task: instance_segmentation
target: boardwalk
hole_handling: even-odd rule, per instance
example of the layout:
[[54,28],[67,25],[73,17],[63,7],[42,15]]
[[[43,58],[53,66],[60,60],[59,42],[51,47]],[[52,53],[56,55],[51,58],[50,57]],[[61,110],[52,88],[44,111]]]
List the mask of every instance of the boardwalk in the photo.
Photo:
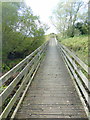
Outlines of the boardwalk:
[[65,64],[60,56],[56,46],[56,41],[53,39],[52,39],[49,44],[47,52],[45,57],[43,61],[40,66],[39,70],[38,70],[36,75],[23,101],[15,117],[15,118],[19,119],[34,118],[86,118],[86,114],[85,114],[83,106],[78,95],[76,91],[72,80],[69,74]]

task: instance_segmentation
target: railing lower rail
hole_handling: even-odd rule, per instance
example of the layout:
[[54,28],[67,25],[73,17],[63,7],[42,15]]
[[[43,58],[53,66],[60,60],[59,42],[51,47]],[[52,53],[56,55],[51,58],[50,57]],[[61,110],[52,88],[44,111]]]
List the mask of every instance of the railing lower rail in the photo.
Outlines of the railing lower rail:
[[86,113],[90,120],[90,80],[88,79],[90,74],[89,72],[88,74],[88,69],[89,69],[87,65],[83,62],[72,52],[66,47],[60,43],[58,41],[57,47],[58,45],[59,52],[61,53],[62,57],[64,60],[70,72],[70,73],[72,76],[74,80],[75,86],[79,94],[81,100],[84,106]]
[[[18,103],[20,103],[22,100],[32,80],[39,66],[43,56],[46,50],[48,43],[47,41],[46,43],[41,46],[28,56],[13,68],[0,78],[0,87],[1,89],[4,85],[5,87],[6,88],[2,90],[0,94],[0,119],[5,119],[10,116],[10,113],[11,115],[14,111],[14,113],[12,117],[15,115],[15,111],[12,109],[18,108],[15,106],[19,106]],[[20,98],[21,96],[21,100]]]

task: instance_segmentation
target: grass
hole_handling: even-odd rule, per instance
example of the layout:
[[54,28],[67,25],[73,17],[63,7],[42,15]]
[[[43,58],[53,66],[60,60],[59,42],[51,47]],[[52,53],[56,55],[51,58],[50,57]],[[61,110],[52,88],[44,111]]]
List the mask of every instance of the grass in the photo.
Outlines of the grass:
[[64,44],[66,46],[76,54],[82,61],[88,65],[88,36],[77,36],[79,37],[67,38],[60,40],[62,44]]

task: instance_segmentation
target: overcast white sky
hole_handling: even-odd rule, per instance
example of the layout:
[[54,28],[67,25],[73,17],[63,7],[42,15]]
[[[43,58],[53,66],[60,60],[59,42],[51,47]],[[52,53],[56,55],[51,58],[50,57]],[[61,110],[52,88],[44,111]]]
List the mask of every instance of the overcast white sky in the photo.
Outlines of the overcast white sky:
[[[52,14],[53,9],[55,8],[59,1],[62,1],[60,0],[25,0],[26,4],[31,7],[33,12],[35,15],[39,15],[40,17],[41,22],[48,24],[50,27],[50,29],[46,32],[49,33],[56,32],[55,28],[53,27],[50,21],[49,16],[53,15]],[[82,0],[85,2],[90,1],[88,0]]]

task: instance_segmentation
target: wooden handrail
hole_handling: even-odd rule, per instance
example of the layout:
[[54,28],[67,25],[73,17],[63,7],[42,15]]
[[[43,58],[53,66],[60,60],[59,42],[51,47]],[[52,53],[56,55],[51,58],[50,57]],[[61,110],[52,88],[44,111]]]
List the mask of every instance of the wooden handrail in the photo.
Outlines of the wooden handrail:
[[82,61],[72,52],[66,47],[63,45],[61,45],[65,50],[66,51],[70,54],[79,65],[89,74],[90,74],[88,71],[88,69],[89,67]]
[[[11,77],[15,75],[15,76],[6,87],[1,93],[0,96],[0,108],[2,108],[4,104],[4,107],[2,111],[1,112],[0,119],[4,119],[7,118],[7,117],[9,114],[16,101],[23,91],[28,85],[29,84],[30,84],[32,80],[32,76],[34,76],[37,70],[38,65],[39,66],[42,59],[42,57],[44,54],[46,50],[48,43],[48,42],[45,43],[34,51],[34,52],[29,55],[23,60],[13,68],[0,78],[0,86],[1,86],[7,82],[8,82],[8,81]],[[7,103],[7,100],[8,98],[11,100]],[[9,96],[10,97],[11,94],[11,97],[10,99]],[[17,73],[19,74],[16,74]]]
[[[83,104],[87,114],[88,115],[90,108],[90,82],[87,77],[89,75],[90,75],[90,73],[88,73],[88,68],[90,69],[86,64],[82,61],[71,51],[65,46],[58,42],[57,43],[59,44],[57,44],[59,51],[61,54],[61,55],[65,62],[68,67],[68,68],[70,72],[73,77],[75,85],[78,89],[80,95],[81,97],[82,95],[81,100],[83,99]],[[87,75],[86,77],[85,71],[87,74]],[[83,72],[84,70],[85,72]]]
[[26,64],[27,64],[29,60],[33,58],[35,54],[37,54],[44,46],[45,45],[47,44],[45,42],[43,45],[38,48],[24,59],[14,67],[9,71],[7,73],[0,77],[0,88],[6,81],[7,83],[7,80],[11,77],[20,69]]

